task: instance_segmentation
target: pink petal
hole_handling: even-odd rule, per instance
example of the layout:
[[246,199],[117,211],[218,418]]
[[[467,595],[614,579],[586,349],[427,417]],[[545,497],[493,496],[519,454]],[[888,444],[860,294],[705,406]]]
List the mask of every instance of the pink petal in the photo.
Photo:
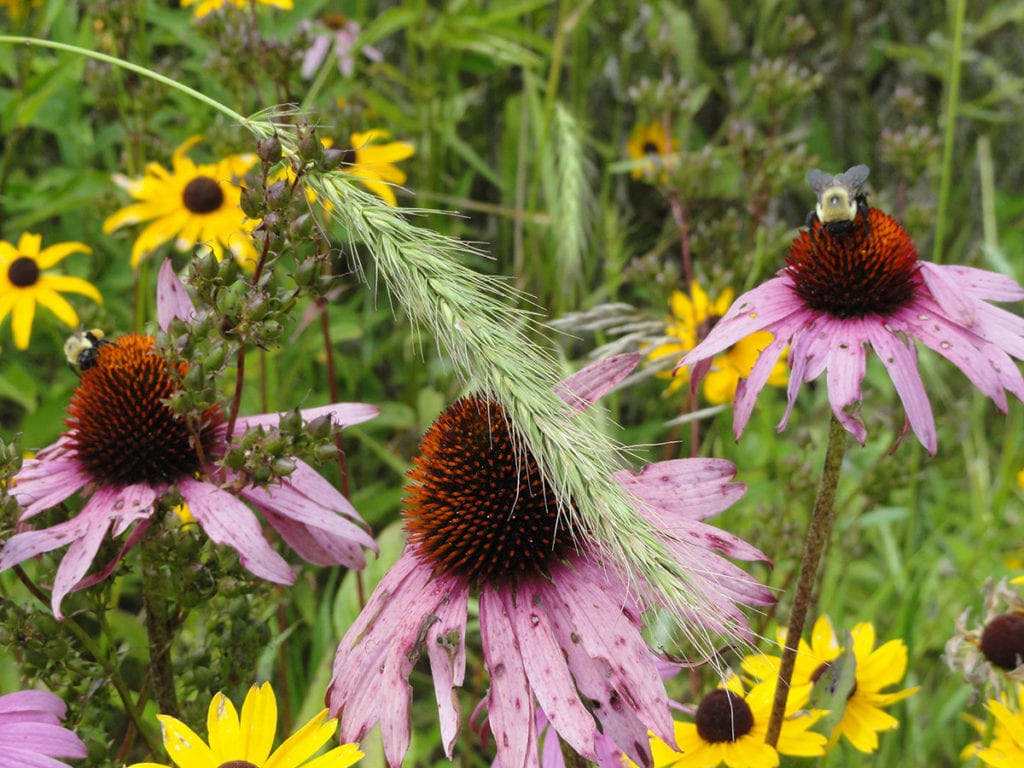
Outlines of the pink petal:
[[26,460],[22,468],[15,476],[12,494],[18,503],[25,508],[20,520],[25,520],[41,512],[56,506],[84,487],[91,479],[76,458],[66,455],[55,458],[39,458]]
[[[361,403],[338,403],[330,405],[301,409],[300,413],[304,421],[309,422],[323,415],[330,415],[334,424],[343,427],[362,423],[378,415],[380,410],[377,406]],[[235,433],[240,434],[249,428],[260,427],[267,428],[277,428],[282,417],[287,416],[289,412],[279,412],[243,417],[239,418],[236,423]]]
[[977,313],[974,325],[971,330],[978,335],[1018,359],[1024,359],[1024,318],[988,304],[979,303],[977,307]]
[[0,695],[0,724],[12,721],[31,720],[41,722],[57,723],[65,717],[67,708],[65,703],[61,698],[49,691],[43,690],[24,690]]
[[[559,645],[578,690],[587,697],[602,734],[640,763],[646,765],[650,764],[650,751],[646,725],[638,719],[634,710],[628,701],[624,702],[621,695],[611,683],[608,666],[604,661],[591,658],[581,646],[570,620],[571,612],[557,586],[544,583],[538,585],[538,591],[542,596],[542,602],[546,609],[551,630]],[[551,733],[545,738],[544,765],[548,765],[548,744],[559,742]]]
[[[379,583],[366,606],[346,633],[339,646],[335,659],[332,681],[326,696],[333,716],[341,715],[340,734],[343,741],[361,741],[374,724],[380,720],[386,758],[392,766],[400,765],[408,748],[410,729],[411,688],[408,683],[408,677],[435,620],[437,607],[449,600],[463,605],[468,598],[468,588],[455,578],[432,578],[430,565],[424,565],[410,548],[404,554]],[[465,624],[455,627],[464,635]]]
[[595,722],[583,704],[548,620],[548,613],[554,606],[545,605],[542,596],[529,584],[520,584],[517,594],[503,595],[503,603],[513,623],[513,631],[517,639],[530,688],[551,724],[563,739],[581,756],[591,760],[597,760],[594,746]]
[[668,513],[658,516],[659,525],[671,521],[674,516],[681,516],[698,520],[703,520],[732,506],[745,493],[746,485],[731,482],[736,473],[736,466],[731,461],[712,459],[681,459],[647,464],[638,473],[623,469],[613,474],[627,492],[643,504]]
[[280,584],[293,584],[296,576],[289,565],[268,543],[255,516],[249,508],[234,496],[207,482],[196,481],[190,477],[180,477],[177,483],[181,496],[187,503],[191,512],[207,534],[215,543],[232,547],[238,553],[242,566],[258,577]]
[[1005,412],[1007,405],[1004,389],[1009,389],[1019,398],[1024,398],[1024,384],[1015,363],[1001,350],[945,318],[939,308],[925,301],[919,301],[897,311],[889,320],[892,327],[914,337],[956,365],[979,390],[989,397]]
[[0,751],[11,753],[20,753],[24,757],[31,755],[68,758],[83,758],[87,756],[87,751],[82,741],[74,734],[62,726],[46,723],[30,723],[25,722],[0,725]]
[[864,320],[850,319],[840,323],[834,323],[830,341],[829,355],[827,364],[827,384],[829,400],[834,414],[847,430],[864,446],[866,438],[866,430],[859,413],[859,405],[862,398],[861,383],[864,377],[866,362]]
[[967,293],[977,299],[1004,302],[1012,302],[1024,299],[1024,288],[1011,278],[1001,274],[968,266],[954,265],[936,265],[922,260],[919,264],[922,275],[929,275],[940,272],[947,276],[947,281],[959,287],[960,291]]
[[802,302],[792,289],[792,281],[787,277],[778,277],[767,281],[737,298],[729,309],[704,340],[682,358],[676,367],[691,365],[704,358],[710,358],[756,331],[766,329],[774,323],[804,308]]
[[773,338],[772,342],[762,350],[748,376],[737,383],[737,390],[734,400],[734,436],[737,441],[742,434],[748,422],[758,395],[764,388],[779,357],[788,343],[788,337],[779,335]]
[[930,454],[934,455],[937,448],[937,439],[933,414],[919,371],[916,350],[913,346],[909,346],[892,332],[883,327],[873,325],[868,328],[873,347],[884,365],[905,408],[908,420],[915,434]]
[[372,537],[360,526],[333,510],[316,503],[294,486],[289,480],[285,479],[279,484],[264,488],[248,486],[240,491],[241,496],[266,510],[310,528],[318,529],[340,538],[347,539],[376,551],[376,545]]
[[592,363],[565,379],[555,386],[555,391],[573,410],[578,411],[586,409],[620,382],[636,367],[642,356],[638,354],[624,354]]
[[360,570],[366,566],[366,559],[362,548],[347,538],[337,536],[318,528],[312,528],[280,515],[273,511],[257,504],[265,519],[295,552],[308,562],[317,565],[330,567],[337,566]]
[[552,577],[570,610],[570,619],[581,646],[590,657],[607,663],[610,682],[635,709],[640,719],[662,739],[673,741],[673,728],[664,687],[652,660],[650,651],[638,628],[639,616],[628,616],[622,603],[615,601],[615,590],[604,568],[580,559],[574,562],[575,569],[562,565],[553,570]]
[[939,306],[943,308],[943,313],[953,321],[963,327],[970,328],[975,322],[975,303],[972,296],[963,290],[962,286],[957,279],[957,273],[926,262],[921,262],[919,273],[923,279],[925,284]]
[[519,768],[530,765],[536,765],[538,744],[533,699],[519,647],[512,627],[514,608],[506,604],[508,598],[500,591],[484,585],[479,598],[479,618],[484,657],[490,676],[490,689],[488,695],[488,722],[496,740],[498,756],[501,768]]
[[347,517],[364,527],[366,526],[361,517],[346,497],[336,488],[314,469],[303,461],[296,461],[296,469],[290,476],[282,481],[282,485],[288,485],[317,504]]
[[158,274],[157,291],[156,299],[158,324],[161,329],[166,331],[172,320],[176,317],[186,322],[190,321],[196,316],[196,311],[184,285],[175,273],[170,260],[165,260],[161,266]]
[[464,681],[466,656],[465,641],[467,615],[468,589],[449,595],[435,610],[436,621],[430,628],[427,638],[427,649],[438,708],[442,743],[448,758],[452,759],[454,746],[461,728],[461,716],[456,688],[462,686]]

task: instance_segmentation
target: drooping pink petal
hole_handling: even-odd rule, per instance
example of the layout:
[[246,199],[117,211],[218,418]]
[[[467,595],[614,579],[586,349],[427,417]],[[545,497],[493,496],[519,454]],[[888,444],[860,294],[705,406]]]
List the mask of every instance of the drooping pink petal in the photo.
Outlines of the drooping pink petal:
[[595,362],[574,373],[555,386],[556,393],[575,411],[580,411],[589,407],[601,397],[629,375],[643,357],[639,354],[624,354]]
[[650,651],[639,630],[640,616],[628,614],[621,583],[613,580],[605,569],[580,558],[572,566],[560,565],[552,570],[552,577],[570,610],[570,619],[581,646],[591,658],[603,660],[608,666],[609,680],[623,697],[627,697],[649,729],[665,741],[674,740],[672,721],[663,684],[653,663]]
[[359,570],[365,567],[366,559],[363,548],[346,537],[341,537],[317,528],[304,525],[279,514],[272,509],[256,504],[266,520],[290,547],[305,560],[315,565],[330,567],[339,566]]
[[704,340],[682,358],[675,368],[691,365],[704,358],[710,358],[757,331],[766,329],[779,320],[803,309],[802,302],[792,289],[792,281],[787,277],[776,277],[745,293],[736,299],[724,316],[718,321]]
[[522,584],[516,594],[507,594],[503,602],[512,622],[512,629],[518,643],[530,688],[551,724],[563,739],[581,756],[590,760],[597,760],[594,748],[595,722],[584,706],[550,626],[547,613],[551,609],[543,604],[543,594],[535,590],[532,584]]
[[916,350],[913,346],[907,344],[888,329],[880,325],[869,325],[868,331],[872,345],[885,367],[904,406],[910,426],[924,447],[934,456],[937,449],[937,439],[933,414],[919,371]]
[[827,365],[827,386],[830,405],[835,416],[845,428],[863,445],[866,439],[866,429],[860,417],[859,408],[862,395],[861,384],[865,374],[866,362],[866,352],[864,348],[864,320],[853,318],[840,323],[833,323],[829,341],[829,355]]
[[523,663],[522,654],[512,628],[514,607],[505,604],[511,597],[506,593],[486,585],[481,590],[479,601],[480,630],[484,656],[491,682],[488,696],[488,721],[497,744],[498,758],[501,768],[521,768],[537,765],[537,733],[534,715],[534,701]]
[[186,322],[190,321],[195,317],[196,311],[184,285],[175,273],[170,260],[163,261],[158,274],[156,302],[158,324],[161,329],[166,331],[172,320],[176,317]]
[[468,596],[468,590],[450,592],[435,611],[436,621],[429,630],[427,640],[428,655],[438,709],[442,743],[448,758],[452,759],[454,746],[461,727],[461,716],[456,688],[464,684],[466,659],[465,642]]
[[53,693],[45,690],[24,690],[0,695],[0,725],[10,722],[20,722],[25,721],[46,722],[56,724],[65,717],[67,709],[65,702]]
[[1002,411],[1006,412],[1007,404],[1004,388],[1008,388],[1020,398],[1024,398],[1024,381],[1020,381],[1020,374],[1011,358],[1000,350],[942,316],[940,308],[922,301],[897,311],[888,321],[892,327],[918,339],[927,346],[955,364],[980,391],[993,400]]
[[[623,698],[611,683],[607,661],[592,658],[579,643],[570,619],[571,611],[558,587],[545,582],[537,585],[537,590],[542,596],[542,603],[546,610],[552,633],[565,657],[567,667],[578,689],[587,699],[602,734],[642,765],[650,765],[650,751],[647,727],[638,717],[631,703]],[[553,743],[557,746],[558,740],[551,733],[545,740],[544,765],[549,764],[548,745]],[[601,738],[594,745],[600,751]]]
[[997,307],[982,303],[977,303],[975,323],[971,330],[982,338],[1000,348],[1017,359],[1024,360],[1024,318]]
[[788,343],[788,339],[785,335],[779,334],[761,352],[751,369],[750,374],[745,378],[741,378],[737,383],[737,389],[734,399],[734,436],[737,441],[742,434],[748,422],[758,395],[764,388],[778,360]]
[[24,509],[21,520],[26,520],[61,503],[85,486],[91,479],[74,456],[64,455],[53,458],[39,458],[26,460],[14,479],[12,495]]
[[233,548],[238,553],[241,565],[258,577],[280,584],[293,584],[296,576],[289,565],[267,542],[252,511],[236,497],[207,482],[197,481],[190,477],[180,477],[177,483],[181,495],[188,505],[192,514],[215,543]]
[[239,495],[265,510],[269,510],[282,517],[290,519],[309,528],[319,529],[337,537],[349,540],[376,551],[376,545],[371,535],[361,526],[332,509],[317,504],[300,491],[286,478],[278,484],[268,486],[264,488],[248,486],[239,491]]
[[362,518],[345,496],[321,475],[309,465],[302,461],[296,461],[296,467],[293,473],[281,482],[290,486],[313,502],[348,518],[365,527]]
[[[437,607],[447,600],[463,604],[468,598],[468,587],[458,579],[442,577],[432,578],[432,569],[408,549],[378,585],[366,606],[346,633],[339,646],[335,659],[332,681],[327,693],[327,702],[333,716],[340,714],[340,735],[343,741],[360,741],[375,723],[380,722],[386,756],[390,765],[399,766],[408,748],[410,733],[411,688],[407,678],[435,621]],[[464,634],[465,626],[456,627]]]

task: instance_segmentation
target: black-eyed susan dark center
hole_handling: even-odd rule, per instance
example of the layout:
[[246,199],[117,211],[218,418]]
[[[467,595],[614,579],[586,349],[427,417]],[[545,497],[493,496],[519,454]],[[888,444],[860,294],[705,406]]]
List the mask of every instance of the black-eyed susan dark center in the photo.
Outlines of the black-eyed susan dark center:
[[422,558],[434,564],[435,573],[462,575],[472,583],[505,583],[523,575],[545,572],[547,565],[567,554],[572,541],[564,520],[559,521],[557,500],[523,441],[510,431],[507,414],[502,405],[480,396],[464,397],[445,410],[424,436],[414,468],[410,469],[405,526],[411,542]]
[[649,140],[642,144],[642,150],[645,155],[656,155],[661,154],[662,150],[659,145],[653,141]]
[[219,765],[218,768],[260,768],[256,764],[243,760],[232,760]]
[[996,617],[987,623],[981,635],[980,647],[987,660],[994,665],[1006,670],[1014,670],[1024,662],[1024,614],[1008,613]]
[[25,256],[19,256],[10,263],[8,267],[8,278],[11,284],[18,288],[27,288],[33,286],[39,280],[40,272],[37,262],[33,259]]
[[[97,348],[96,364],[83,372],[68,408],[69,439],[83,468],[98,482],[120,486],[141,483],[152,484],[171,481],[199,470],[199,458],[187,425],[163,401],[174,392],[176,384],[169,374],[165,360],[154,352],[152,336],[131,334]],[[206,456],[214,446],[214,428],[221,418],[218,408],[208,410],[199,438]]]
[[907,232],[893,219],[879,209],[870,209],[868,216],[870,227],[865,227],[863,216],[859,214],[850,225],[833,231],[819,221],[814,221],[811,231],[803,230],[793,244],[788,255],[786,271],[793,280],[796,292],[809,308],[842,319],[872,315],[888,316],[912,299],[918,284],[918,262],[916,249]]
[[207,176],[199,175],[189,181],[183,192],[183,203],[186,209],[195,214],[206,214],[218,210],[224,202],[224,193],[217,181]]
[[751,731],[754,724],[753,714],[747,702],[740,696],[726,689],[718,689],[706,695],[699,704],[695,717],[697,731],[702,740],[709,743],[734,742]]

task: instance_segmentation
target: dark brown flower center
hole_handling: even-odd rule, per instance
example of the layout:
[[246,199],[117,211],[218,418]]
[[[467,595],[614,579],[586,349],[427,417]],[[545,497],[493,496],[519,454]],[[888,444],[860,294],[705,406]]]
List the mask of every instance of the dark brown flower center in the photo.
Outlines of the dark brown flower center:
[[905,230],[893,219],[878,209],[870,209],[868,216],[870,227],[866,227],[863,215],[858,214],[854,221],[826,225],[816,220],[811,229],[802,231],[791,247],[787,260],[786,271],[793,280],[796,292],[808,308],[843,319],[871,315],[889,315],[912,299],[920,281],[916,248]]
[[659,145],[652,141],[646,141],[642,146],[642,152],[646,155],[658,155],[661,151]]
[[1024,615],[1013,613],[997,616],[986,624],[981,636],[980,647],[987,660],[994,665],[1006,670],[1014,670],[1024,662]]
[[8,278],[12,285],[18,288],[26,288],[35,284],[39,280],[40,272],[37,262],[32,258],[24,256],[20,256],[11,262],[8,268]]
[[[96,364],[83,372],[79,384],[71,398],[66,423],[70,429],[68,436],[82,466],[98,482],[120,486],[141,483],[152,484],[169,481],[199,471],[200,465],[192,434],[186,423],[163,402],[174,391],[176,384],[169,374],[165,360],[154,351],[152,336],[130,334],[112,343],[98,346]],[[221,419],[219,408],[207,410],[198,438],[207,457],[214,446],[214,428]]]
[[548,565],[568,554],[573,541],[564,519],[559,519],[557,499],[521,438],[511,432],[506,410],[496,402],[476,395],[462,398],[442,413],[423,438],[409,478],[405,528],[420,557],[434,564],[435,573],[459,574],[474,584],[513,581],[520,576],[543,573]]
[[699,704],[695,717],[695,722],[698,733],[702,740],[709,743],[734,742],[751,731],[754,724],[753,714],[747,702],[740,696],[726,689],[718,689],[706,695]]
[[200,175],[189,181],[183,192],[183,204],[191,212],[195,214],[206,214],[218,210],[224,202],[224,194],[219,183],[210,177]]
[[258,768],[260,767],[248,761],[242,760],[232,760],[219,765],[218,768]]
[[346,148],[341,151],[339,162],[339,166],[341,164],[349,165],[357,163],[358,159],[357,149],[351,148]]

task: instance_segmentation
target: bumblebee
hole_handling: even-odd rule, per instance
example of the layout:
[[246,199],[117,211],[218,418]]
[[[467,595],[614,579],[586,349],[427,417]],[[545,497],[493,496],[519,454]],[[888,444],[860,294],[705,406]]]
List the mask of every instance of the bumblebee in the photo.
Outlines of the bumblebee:
[[80,377],[83,372],[95,367],[98,361],[98,351],[101,346],[113,343],[108,339],[106,339],[103,331],[97,328],[86,331],[81,329],[70,336],[65,343],[64,350],[69,367]]
[[865,165],[855,165],[845,172],[833,176],[816,169],[809,173],[807,179],[817,196],[816,208],[808,214],[807,225],[813,237],[815,219],[820,221],[830,235],[842,237],[853,231],[853,224],[859,212],[862,217],[866,231],[869,231],[867,195],[861,190],[871,170]]

